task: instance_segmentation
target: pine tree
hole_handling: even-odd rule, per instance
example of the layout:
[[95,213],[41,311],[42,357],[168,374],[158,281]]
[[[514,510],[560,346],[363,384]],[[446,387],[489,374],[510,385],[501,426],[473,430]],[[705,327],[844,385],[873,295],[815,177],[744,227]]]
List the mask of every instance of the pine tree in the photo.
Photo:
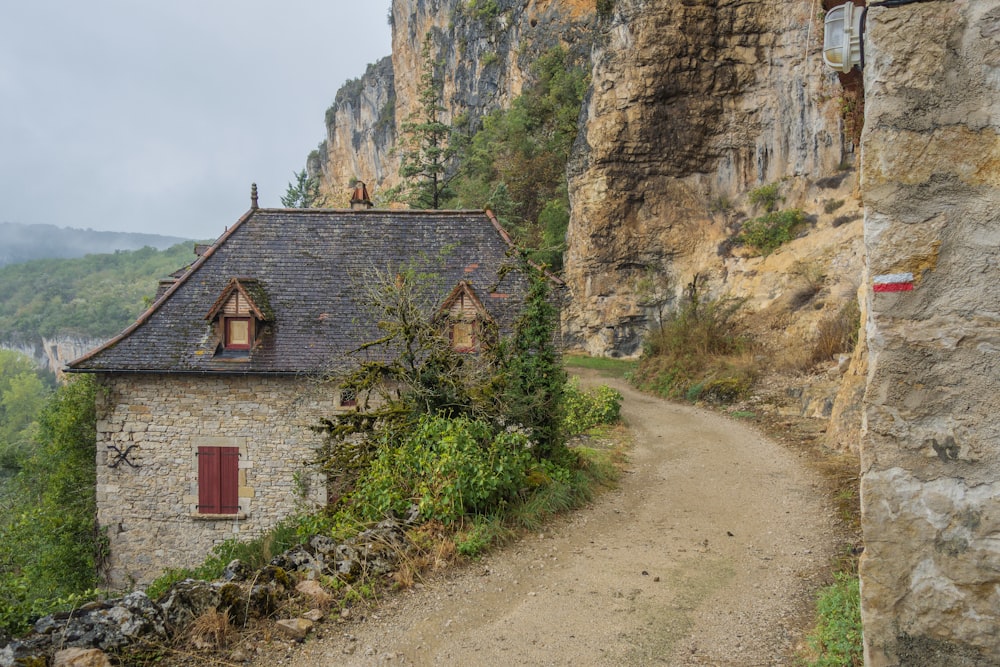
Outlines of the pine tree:
[[404,186],[405,197],[410,206],[420,209],[439,209],[450,195],[449,184],[451,177],[450,172],[455,153],[450,144],[452,128],[440,120],[445,109],[441,104],[443,92],[443,82],[436,74],[437,64],[432,55],[433,41],[432,35],[428,33],[425,38],[421,54],[423,62],[418,96],[419,109],[410,115],[401,126],[401,156],[400,175],[406,182]]
[[285,195],[281,197],[281,201],[284,207],[289,208],[310,208],[319,203],[320,198],[319,191],[319,183],[315,177],[312,178],[308,177],[305,168],[299,172],[293,174],[295,178],[295,183],[289,182]]

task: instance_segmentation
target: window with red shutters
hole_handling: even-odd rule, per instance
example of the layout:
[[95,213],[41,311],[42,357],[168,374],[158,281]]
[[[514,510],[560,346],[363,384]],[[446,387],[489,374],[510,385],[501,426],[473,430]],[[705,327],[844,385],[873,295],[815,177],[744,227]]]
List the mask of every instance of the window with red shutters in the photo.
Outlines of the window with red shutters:
[[239,447],[198,447],[198,483],[199,493],[198,514],[235,514],[239,512],[238,497],[238,477]]

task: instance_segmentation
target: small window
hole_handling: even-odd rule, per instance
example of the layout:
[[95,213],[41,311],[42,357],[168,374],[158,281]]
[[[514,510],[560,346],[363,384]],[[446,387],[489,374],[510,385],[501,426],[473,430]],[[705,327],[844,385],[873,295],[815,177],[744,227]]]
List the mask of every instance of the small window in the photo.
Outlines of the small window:
[[237,514],[239,510],[238,500],[239,480],[239,447],[198,447],[198,514]]
[[249,350],[251,346],[252,336],[252,319],[248,317],[230,317],[225,319],[225,349]]
[[340,392],[340,396],[339,405],[342,407],[352,407],[357,405],[357,393],[352,389],[343,388]]
[[458,321],[452,323],[450,335],[453,349],[460,352],[471,352],[476,351],[476,338],[475,331],[476,327],[474,321]]

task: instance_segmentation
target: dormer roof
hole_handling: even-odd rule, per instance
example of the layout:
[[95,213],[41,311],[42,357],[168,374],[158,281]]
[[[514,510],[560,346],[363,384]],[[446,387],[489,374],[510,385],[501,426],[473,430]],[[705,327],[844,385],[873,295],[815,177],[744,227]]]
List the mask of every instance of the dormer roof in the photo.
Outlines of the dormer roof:
[[233,277],[205,316],[205,320],[213,320],[222,312],[235,294],[241,296],[245,301],[248,311],[259,320],[266,322],[273,320],[274,316],[268,297],[261,283],[255,278],[245,277],[239,278]]

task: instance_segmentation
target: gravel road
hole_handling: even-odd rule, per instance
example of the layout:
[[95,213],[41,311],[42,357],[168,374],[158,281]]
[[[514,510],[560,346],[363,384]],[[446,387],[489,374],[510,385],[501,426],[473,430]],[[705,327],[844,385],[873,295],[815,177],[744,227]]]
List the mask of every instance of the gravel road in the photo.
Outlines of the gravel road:
[[298,667],[392,665],[707,665],[747,667],[796,664],[794,654],[810,622],[815,590],[824,583],[835,547],[836,523],[821,480],[798,452],[781,447],[750,428],[710,412],[641,395],[623,383],[601,379],[624,393],[623,415],[635,439],[620,487],[583,509],[468,566],[431,579],[419,587],[393,597],[361,622],[323,624],[321,637],[293,647],[274,646],[254,664]]

